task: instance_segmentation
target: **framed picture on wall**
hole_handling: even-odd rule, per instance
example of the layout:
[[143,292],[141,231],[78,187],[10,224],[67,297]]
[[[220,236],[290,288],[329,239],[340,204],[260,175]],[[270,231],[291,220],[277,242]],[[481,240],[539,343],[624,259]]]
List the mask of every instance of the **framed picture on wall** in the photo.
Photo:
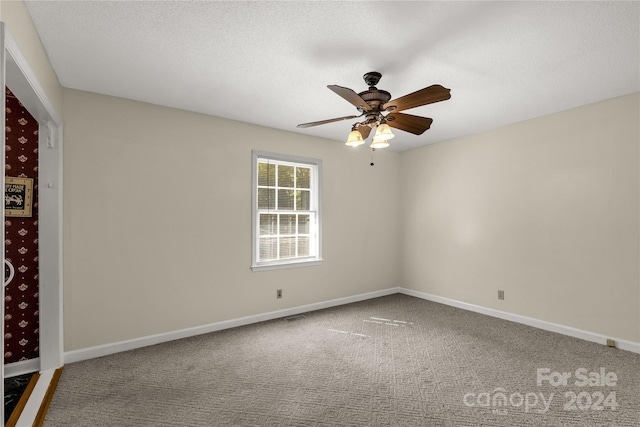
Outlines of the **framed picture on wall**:
[[9,177],[5,177],[5,217],[32,217],[33,190],[33,178]]

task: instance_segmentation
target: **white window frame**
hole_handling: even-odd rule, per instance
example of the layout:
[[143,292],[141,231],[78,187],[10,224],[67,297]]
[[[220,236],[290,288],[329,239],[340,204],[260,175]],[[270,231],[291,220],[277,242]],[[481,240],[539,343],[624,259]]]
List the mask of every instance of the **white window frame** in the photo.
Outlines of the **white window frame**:
[[[251,267],[252,271],[259,271],[277,269],[318,265],[322,263],[322,190],[321,186],[322,180],[322,161],[317,159],[281,154],[252,150],[252,232],[252,260]],[[267,261],[259,261],[259,217],[260,211],[258,207],[258,164],[259,160],[271,160],[275,162],[296,165],[311,166],[313,172],[311,178],[311,210],[315,212],[315,224],[310,224],[310,228],[315,230],[315,237],[312,241],[314,245],[311,250],[316,254],[308,257],[292,258]]]

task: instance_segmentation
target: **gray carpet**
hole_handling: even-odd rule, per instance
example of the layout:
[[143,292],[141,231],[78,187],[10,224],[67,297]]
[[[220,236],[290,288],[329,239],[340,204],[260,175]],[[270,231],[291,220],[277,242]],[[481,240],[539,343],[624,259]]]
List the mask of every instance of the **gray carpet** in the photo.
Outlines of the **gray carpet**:
[[[44,426],[442,426],[640,426],[640,355],[398,294],[305,314],[305,319],[290,321],[279,319],[66,365]],[[537,384],[537,369],[547,369],[553,381],[563,372],[572,373],[566,385]],[[609,375],[605,386],[597,377],[602,367]],[[581,367],[594,385],[583,384]]]

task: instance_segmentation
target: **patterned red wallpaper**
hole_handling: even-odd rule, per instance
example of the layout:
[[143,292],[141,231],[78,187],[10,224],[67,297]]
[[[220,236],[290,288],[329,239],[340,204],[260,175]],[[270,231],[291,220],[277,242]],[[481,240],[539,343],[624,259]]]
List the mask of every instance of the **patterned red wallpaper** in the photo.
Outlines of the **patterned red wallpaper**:
[[[38,265],[38,124],[11,92],[6,88],[6,157],[5,176],[34,178],[32,217],[5,217],[5,256],[15,267],[15,277],[5,289],[5,341],[4,358],[5,364],[39,357],[39,328],[38,295],[39,278]],[[8,277],[8,270],[5,266],[5,277]]]

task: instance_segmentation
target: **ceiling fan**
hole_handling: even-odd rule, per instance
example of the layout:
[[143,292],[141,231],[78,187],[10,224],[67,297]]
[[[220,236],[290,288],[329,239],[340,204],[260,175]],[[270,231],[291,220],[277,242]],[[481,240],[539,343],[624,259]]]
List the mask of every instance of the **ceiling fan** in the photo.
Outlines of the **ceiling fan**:
[[368,90],[358,93],[348,88],[335,85],[327,85],[328,88],[355,106],[361,114],[301,124],[297,125],[298,128],[306,128],[346,120],[364,117],[364,121],[353,123],[346,145],[355,147],[364,144],[372,129],[376,127],[376,132],[372,140],[371,148],[375,149],[389,146],[388,140],[394,137],[390,127],[418,135],[429,129],[433,121],[429,118],[402,113],[401,111],[450,99],[450,90],[440,85],[433,85],[390,101],[391,96],[389,92],[377,89],[376,85],[382,76],[380,72],[369,72],[363,75],[364,82],[369,86]]

